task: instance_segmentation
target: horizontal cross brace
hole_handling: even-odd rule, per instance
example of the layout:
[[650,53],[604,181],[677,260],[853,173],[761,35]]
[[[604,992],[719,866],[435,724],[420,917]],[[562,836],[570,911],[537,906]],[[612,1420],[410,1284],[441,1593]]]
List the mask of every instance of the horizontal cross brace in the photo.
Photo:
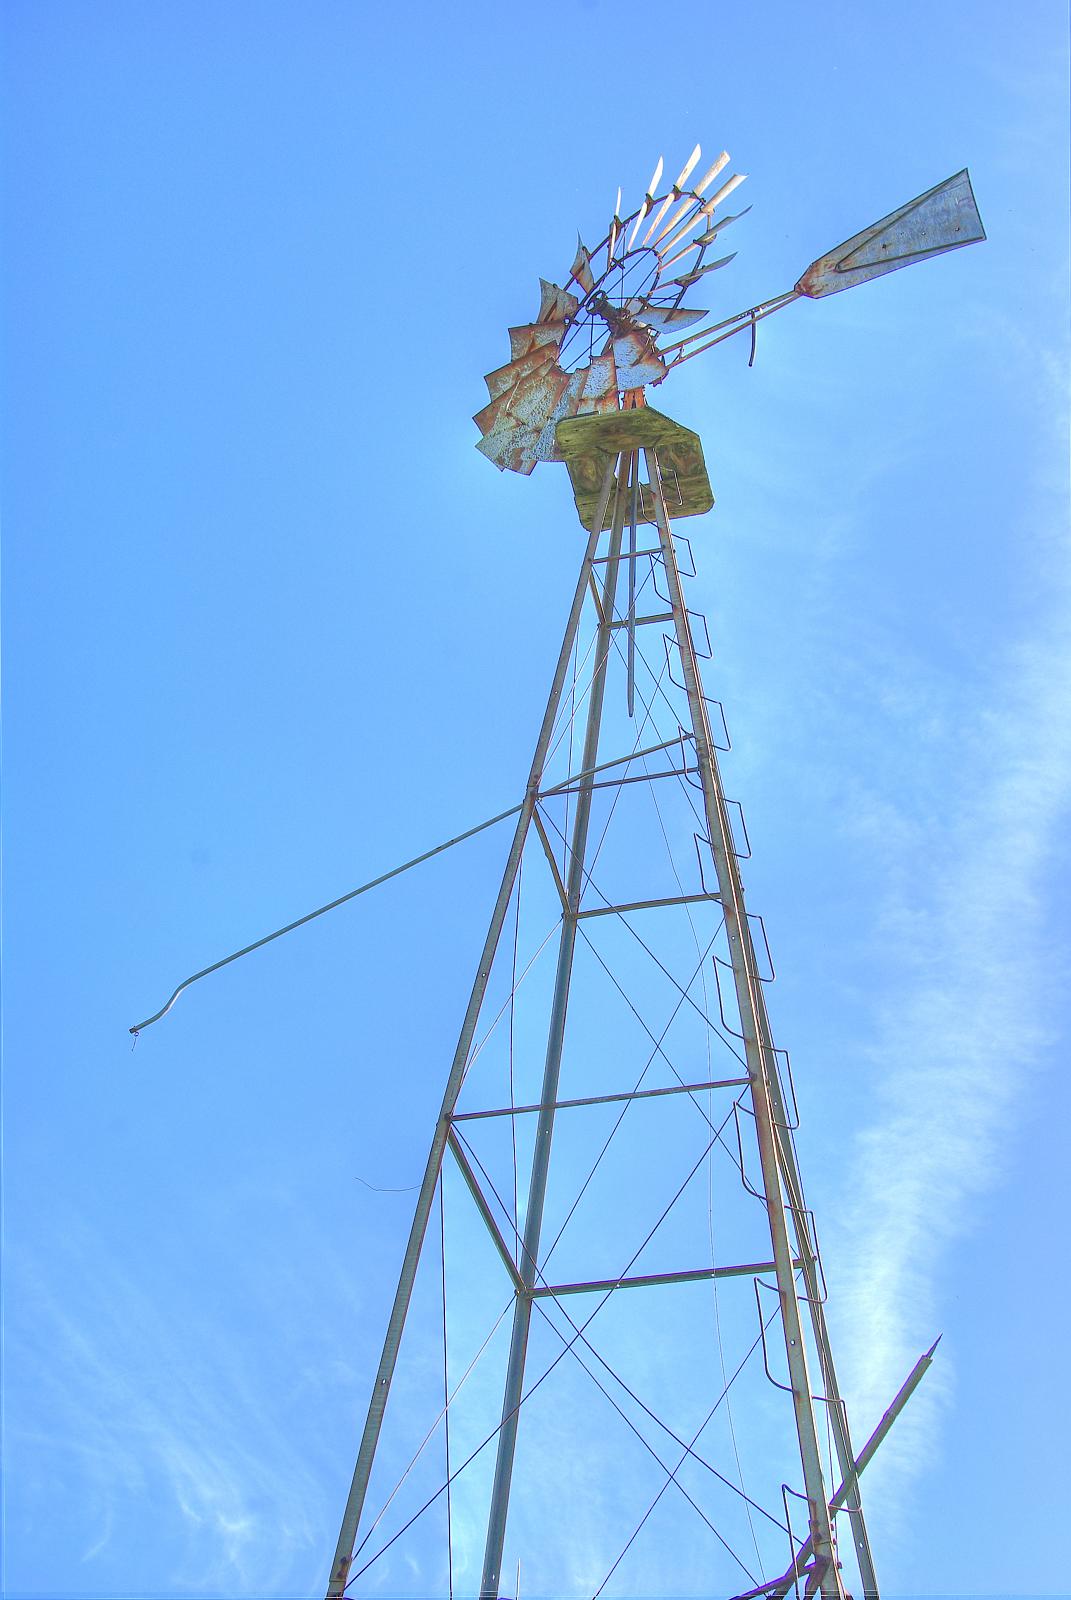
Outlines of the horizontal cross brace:
[[720,894],[713,892],[700,892],[695,894],[639,901],[582,910],[577,913],[578,919],[663,907],[713,901],[720,902]]
[[537,1287],[531,1291],[534,1298],[557,1297],[569,1294],[608,1291],[621,1288],[652,1287],[740,1276],[753,1276],[774,1271],[774,1262],[758,1262],[731,1266],[658,1274],[640,1275],[617,1279],[595,1280],[568,1284]]
[[551,1105],[537,1103],[464,1113],[455,1113],[451,1120],[455,1122],[540,1112],[546,1110],[558,1110],[689,1093],[707,1090],[749,1085],[750,1080],[746,1076],[728,1079],[676,1085],[644,1091],[640,1090],[556,1101]]
[[640,615],[632,619],[628,618],[612,621],[609,625],[611,629],[627,628],[630,624],[637,627],[644,625],[672,621],[673,617],[672,610],[664,613]]
[[593,558],[592,565],[599,565],[606,564],[612,561],[626,561],[647,556],[662,557],[661,547],[656,547],[652,549],[639,549],[634,552],[626,550],[615,556],[610,555]]
[[[681,777],[701,771],[698,766],[685,766],[679,769],[674,768],[656,772],[598,781],[584,784],[585,789],[600,789],[606,787],[616,787],[673,776]],[[579,793],[579,785],[563,784],[552,790],[543,791],[539,799],[544,799],[551,795],[563,795]],[[680,741],[673,741],[674,745]]]
[[682,732],[672,739],[647,747],[633,751],[623,756],[606,761],[572,774],[556,785],[551,785],[540,791],[539,798],[544,798],[559,793],[585,779],[615,766],[624,765],[641,758],[676,746],[682,743],[682,739],[694,742],[694,736],[686,732]]

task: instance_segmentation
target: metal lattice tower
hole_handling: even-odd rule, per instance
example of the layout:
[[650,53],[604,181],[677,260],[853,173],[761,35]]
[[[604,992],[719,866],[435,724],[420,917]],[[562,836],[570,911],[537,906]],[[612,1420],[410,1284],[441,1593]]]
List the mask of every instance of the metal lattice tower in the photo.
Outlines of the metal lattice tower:
[[[664,1527],[667,1592],[674,1592],[667,1546],[685,1547],[664,1519],[671,1501],[701,1528],[708,1594],[877,1600],[879,1589],[859,1493],[859,1476],[930,1359],[923,1356],[863,1451],[854,1448],[830,1348],[820,1250],[795,1151],[796,1099],[786,1054],[775,1044],[765,997],[772,974],[764,926],[746,905],[739,861],[747,850],[741,815],[725,795],[719,763],[725,721],[701,680],[707,627],[686,605],[681,573],[691,549],[673,525],[713,505],[700,439],[647,404],[644,391],[681,362],[802,297],[816,298],[984,236],[964,172],[817,261],[789,293],[721,321],[682,305],[687,290],[732,258],[703,260],[728,221],[711,219],[739,177],[704,198],[728,157],[688,189],[698,150],[665,195],[656,195],[661,163],[637,212],[614,220],[598,251],[579,246],[566,289],[542,281],[538,319],[510,331],[511,362],[489,375],[479,448],[500,466],[528,474],[541,460],[565,461],[587,542],[516,826],[433,1133],[332,1568],[328,1596],[361,1593],[360,1580],[445,1497],[450,1542],[450,1495],[474,1478],[482,1532],[481,1600],[497,1600],[508,1581],[507,1534],[525,1492],[520,1469],[532,1407],[543,1405],[540,1466],[567,1477],[579,1443],[553,1459],[545,1441],[564,1438],[574,1391],[550,1400],[575,1364],[610,1405],[659,1489],[652,1501],[589,1512],[605,1573],[600,1595],[645,1527]],[[448,1456],[442,1487],[394,1528],[380,1507],[377,1461],[409,1313],[447,1182],[484,1227],[507,1307],[498,1320],[509,1347],[485,1344],[458,1382],[445,1361],[443,1407],[423,1441],[445,1430]],[[450,1466],[449,1427],[471,1372],[497,1363],[500,1402],[471,1450]],[[717,1352],[701,1356],[687,1325],[714,1318]],[[627,1301],[641,1331],[623,1338],[613,1317]],[[527,1569],[539,1575],[542,1546],[522,1532]],[[442,1224],[443,1339],[447,1326],[446,1223]],[[656,338],[704,323],[660,350]],[[470,1290],[463,1310],[475,1325],[477,1296]],[[621,1549],[618,1530],[639,1521]]]

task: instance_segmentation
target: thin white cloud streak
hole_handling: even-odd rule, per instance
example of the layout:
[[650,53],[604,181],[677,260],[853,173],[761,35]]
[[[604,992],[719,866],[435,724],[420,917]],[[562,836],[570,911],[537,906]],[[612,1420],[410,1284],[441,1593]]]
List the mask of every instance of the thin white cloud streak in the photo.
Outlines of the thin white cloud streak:
[[[869,1431],[940,1324],[939,1272],[952,1242],[975,1224],[980,1196],[1003,1180],[1005,1140],[1017,1124],[1015,1104],[1036,1068],[1053,1026],[1045,1020],[1055,992],[1052,939],[1047,934],[1046,875],[1071,796],[1071,600],[1049,608],[1047,626],[1010,662],[1002,701],[976,719],[942,819],[919,822],[882,803],[856,824],[886,849],[900,889],[885,918],[888,930],[901,936],[903,968],[884,1001],[870,1054],[880,1085],[877,1116],[858,1138],[845,1189],[854,1197],[836,1241],[838,1316],[848,1335],[839,1357],[857,1431]],[[886,1523],[904,1523],[913,1478],[939,1454],[941,1421],[955,1379],[946,1351],[884,1445],[870,1476]]]
[[[85,1524],[94,1530],[83,1550],[71,1550],[70,1593],[101,1593],[98,1558],[119,1559],[130,1583],[153,1593],[300,1594],[323,1569],[321,1490],[296,1441],[279,1438],[236,1350],[207,1322],[174,1326],[154,1298],[112,1259],[99,1238],[69,1217],[61,1257],[63,1294],[30,1270],[21,1273],[19,1332],[9,1328],[10,1345],[40,1398],[33,1427],[12,1428],[11,1445],[50,1462],[82,1504]],[[147,1585],[135,1551],[117,1557],[112,1545],[138,1520],[157,1529],[159,1558]]]

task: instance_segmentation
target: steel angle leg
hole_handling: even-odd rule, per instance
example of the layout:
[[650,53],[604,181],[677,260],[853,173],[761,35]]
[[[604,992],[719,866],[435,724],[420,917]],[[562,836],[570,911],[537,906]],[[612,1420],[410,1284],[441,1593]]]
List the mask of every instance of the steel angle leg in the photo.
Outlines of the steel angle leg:
[[328,1600],[345,1593],[356,1538],[422,1249],[447,1144],[450,1122],[464,1077],[469,1054],[528,833],[586,597],[589,576],[600,537],[599,530],[614,482],[614,466],[608,468],[600,499],[600,511],[588,541],[529,776],[524,805],[521,810],[449,1074],[420,1189],[341,1526],[327,1591]]
[[[586,776],[579,782],[566,879],[566,894],[549,1025],[545,1065],[520,1263],[524,1291],[518,1291],[507,1370],[480,1593],[481,1600],[497,1600],[501,1578],[503,1553],[533,1300],[555,1115],[577,931],[577,919],[583,887],[593,785],[591,770],[596,765],[605,689],[625,508],[630,452],[621,454],[609,549],[610,558],[604,565],[596,649],[581,770]],[[595,517],[593,527],[601,528],[604,513]]]
[[823,1600],[845,1600],[843,1587],[836,1567],[834,1534],[823,1470],[783,1191],[776,1125],[771,1093],[764,1000],[747,922],[744,895],[678,569],[669,518],[662,489],[656,450],[644,451],[701,776],[706,823],[717,874],[745,1051],[782,1321],[813,1550],[819,1563],[824,1563],[820,1592]]

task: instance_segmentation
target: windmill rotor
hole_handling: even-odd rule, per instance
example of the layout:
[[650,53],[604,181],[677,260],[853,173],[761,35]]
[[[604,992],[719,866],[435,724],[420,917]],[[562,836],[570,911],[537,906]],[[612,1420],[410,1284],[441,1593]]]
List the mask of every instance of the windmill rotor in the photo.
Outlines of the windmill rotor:
[[593,250],[580,239],[564,286],[540,278],[540,304],[534,321],[509,329],[511,361],[486,376],[490,402],[474,418],[482,435],[476,447],[502,469],[529,475],[540,461],[563,460],[555,436],[558,423],[569,417],[613,411],[642,402],[642,390],[663,380],[669,368],[657,342],[659,334],[687,329],[711,315],[708,310],[682,306],[688,290],[734,258],[705,259],[724,228],[744,213],[711,221],[714,211],[745,178],[739,173],[708,193],[730,159],[724,150],[694,187],[688,183],[702,153],[698,144],[668,190],[656,194],[664,166],[660,158],[640,206],[622,218],[620,192],[607,233]]

